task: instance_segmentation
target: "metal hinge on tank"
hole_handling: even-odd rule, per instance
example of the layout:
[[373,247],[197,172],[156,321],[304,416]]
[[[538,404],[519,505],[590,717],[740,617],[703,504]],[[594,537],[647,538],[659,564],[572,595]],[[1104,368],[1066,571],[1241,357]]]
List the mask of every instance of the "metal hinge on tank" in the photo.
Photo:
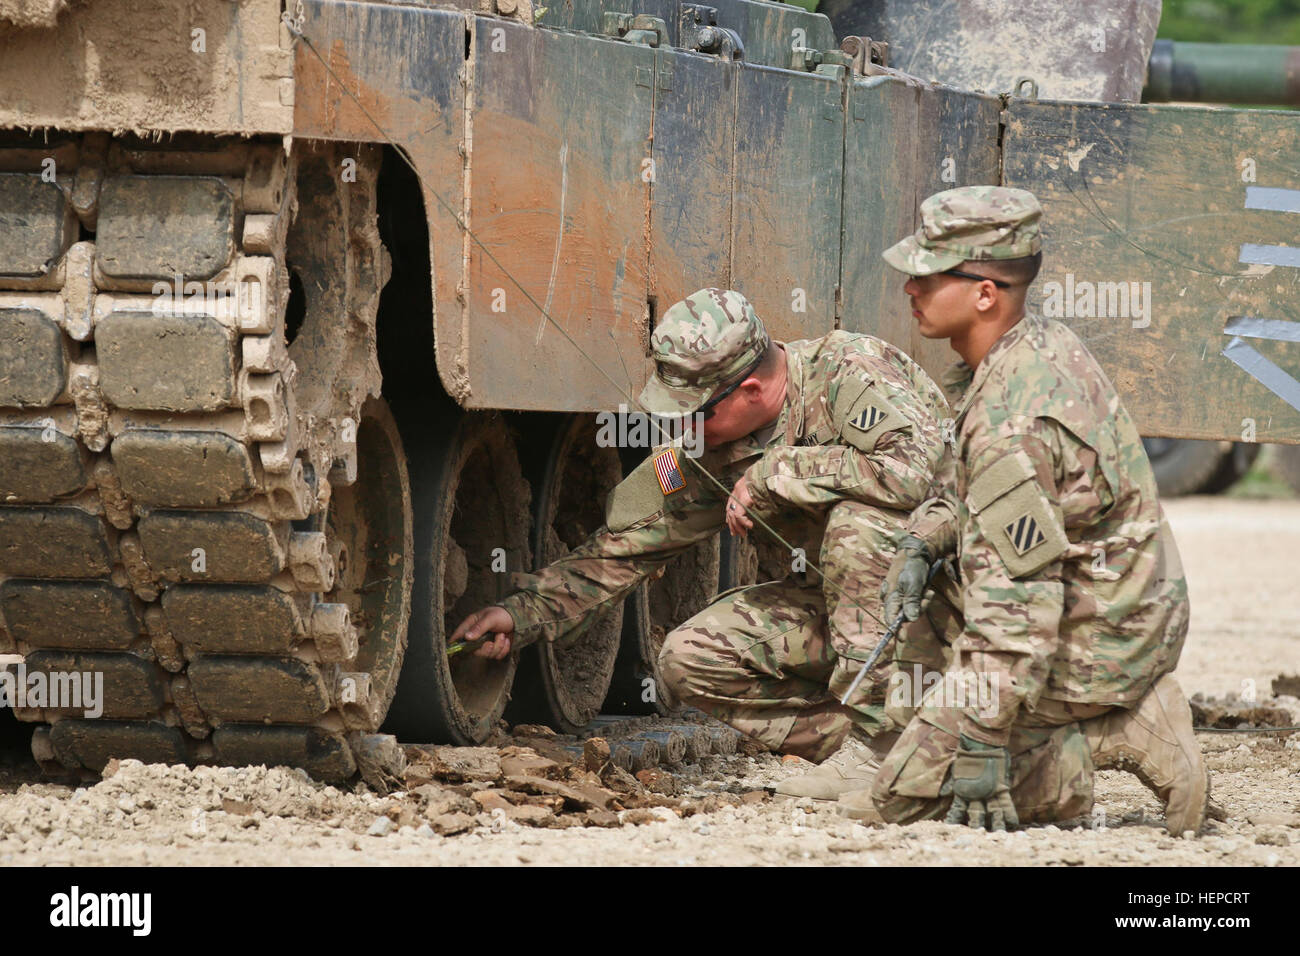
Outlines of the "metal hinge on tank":
[[606,35],[617,38],[629,43],[657,48],[670,46],[667,23],[661,18],[648,15],[614,12],[604,12],[602,20],[602,32]]
[[681,48],[720,56],[726,59],[744,60],[744,45],[737,31],[717,25],[717,8],[695,4],[682,4],[679,25],[679,43]]
[[849,36],[845,38],[837,50],[822,50],[797,44],[792,47],[789,67],[794,71],[811,72],[836,78],[846,75],[857,76],[869,76],[892,72],[887,68],[888,44],[875,41],[868,37]]
[[889,46],[887,42],[874,40],[870,37],[849,35],[843,38],[839,49],[850,57],[854,75],[869,76],[884,72],[888,69]]

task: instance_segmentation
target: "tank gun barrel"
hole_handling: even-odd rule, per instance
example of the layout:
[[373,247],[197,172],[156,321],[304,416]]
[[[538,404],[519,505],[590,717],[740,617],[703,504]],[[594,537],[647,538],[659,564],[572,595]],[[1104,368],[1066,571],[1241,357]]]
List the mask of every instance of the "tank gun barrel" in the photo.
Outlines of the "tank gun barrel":
[[1300,106],[1300,46],[1229,44],[1161,40],[1155,41],[1149,61],[1143,100],[1147,102],[1198,102],[1202,103]]

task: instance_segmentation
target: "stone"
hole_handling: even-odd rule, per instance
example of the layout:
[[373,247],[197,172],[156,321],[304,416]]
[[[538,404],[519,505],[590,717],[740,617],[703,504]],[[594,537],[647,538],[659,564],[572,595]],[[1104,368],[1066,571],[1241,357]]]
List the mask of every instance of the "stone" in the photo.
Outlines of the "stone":
[[445,836],[468,831],[477,825],[474,817],[464,813],[449,813],[434,817],[429,822],[429,826],[438,834]]
[[541,806],[527,804],[519,806],[515,806],[506,811],[507,818],[516,823],[527,826],[542,827],[552,826],[555,822],[555,814],[550,810]]

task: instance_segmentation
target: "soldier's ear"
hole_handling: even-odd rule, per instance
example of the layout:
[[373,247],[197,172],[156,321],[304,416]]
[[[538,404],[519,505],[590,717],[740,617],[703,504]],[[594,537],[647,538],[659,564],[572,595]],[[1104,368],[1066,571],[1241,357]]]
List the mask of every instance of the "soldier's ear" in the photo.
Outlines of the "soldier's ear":
[[742,393],[746,402],[751,403],[761,400],[764,384],[756,375],[752,375],[743,381],[739,387],[738,391]]
[[982,313],[992,313],[1005,293],[990,281],[978,282],[975,307]]

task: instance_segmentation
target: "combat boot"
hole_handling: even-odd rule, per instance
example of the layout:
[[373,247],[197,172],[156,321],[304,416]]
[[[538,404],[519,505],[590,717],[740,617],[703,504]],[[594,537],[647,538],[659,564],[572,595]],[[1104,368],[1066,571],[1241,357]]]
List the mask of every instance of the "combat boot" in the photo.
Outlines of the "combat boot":
[[775,794],[826,800],[835,800],[847,793],[871,788],[880,765],[877,753],[886,753],[898,736],[897,732],[872,738],[869,743],[852,731],[837,751],[811,771],[782,781],[774,787]]
[[845,793],[837,800],[837,809],[840,815],[867,824],[878,824],[883,825],[885,821],[878,811],[872,798],[872,790],[869,788]]
[[1190,708],[1176,679],[1168,673],[1161,676],[1132,709],[1116,708],[1080,724],[1088,738],[1095,769],[1125,769],[1136,775],[1164,803],[1167,831],[1176,838],[1189,830],[1199,833],[1205,821],[1209,796],[1209,778],[1192,725]]

